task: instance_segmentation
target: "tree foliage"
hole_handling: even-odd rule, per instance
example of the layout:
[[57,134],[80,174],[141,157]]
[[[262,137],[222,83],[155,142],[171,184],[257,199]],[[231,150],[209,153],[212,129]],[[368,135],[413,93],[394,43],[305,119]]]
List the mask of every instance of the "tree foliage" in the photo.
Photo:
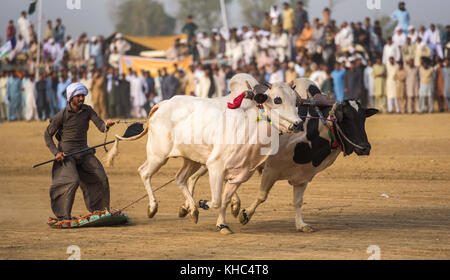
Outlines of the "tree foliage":
[[115,27],[117,31],[128,35],[141,36],[169,35],[173,34],[175,28],[176,20],[165,12],[163,5],[153,0],[127,0],[123,1],[117,2],[113,5],[112,15],[115,22]]

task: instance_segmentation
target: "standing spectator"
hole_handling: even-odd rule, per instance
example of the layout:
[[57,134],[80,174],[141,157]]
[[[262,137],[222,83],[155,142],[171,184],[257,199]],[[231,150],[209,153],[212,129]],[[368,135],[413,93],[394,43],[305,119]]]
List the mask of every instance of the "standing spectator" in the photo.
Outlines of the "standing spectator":
[[399,27],[397,27],[394,32],[395,32],[393,36],[392,37],[393,44],[400,48],[406,44],[407,37],[405,33],[403,33],[403,30]]
[[441,41],[440,31],[436,28],[434,24],[431,24],[429,29],[427,30],[425,34],[425,38],[423,38],[423,41],[428,44],[432,52],[432,57],[434,57],[437,55],[442,59],[443,59],[443,55]]
[[295,11],[295,16],[294,27],[297,35],[299,35],[302,33],[305,23],[309,21],[308,18],[308,13],[303,8],[303,2],[299,1],[298,3],[297,1],[297,7]]
[[131,45],[124,39],[122,34],[121,33],[117,33],[115,36],[115,40],[114,45],[117,49],[117,51],[119,54],[120,55],[125,55],[127,51],[128,51],[131,49]]
[[58,75],[56,71],[52,70],[53,71],[49,72],[46,80],[47,81],[46,94],[47,103],[49,104],[49,109],[50,113],[49,118],[52,118],[59,111],[58,104],[57,90],[58,82]]
[[17,21],[17,22],[19,29],[20,34],[22,35],[27,45],[29,45],[30,44],[32,39],[32,35],[30,32],[30,23],[28,19],[27,18],[27,13],[24,11],[22,11],[21,15]]
[[293,27],[294,25],[295,14],[293,9],[290,7],[289,3],[285,2],[283,4],[283,28],[284,32],[288,33]]
[[116,118],[120,117],[121,110],[120,97],[120,78],[119,69],[113,69],[112,77],[111,90],[108,96],[108,114],[110,118]]
[[443,74],[444,78],[444,97],[445,95],[448,111],[450,111],[450,68],[449,59],[445,57],[444,62]]
[[281,13],[280,12],[278,9],[277,5],[272,5],[269,12],[271,20],[271,27],[270,32],[273,34],[278,33],[278,32],[280,28]]
[[49,118],[50,112],[49,113],[49,108],[46,96],[47,88],[47,83],[45,77],[45,72],[43,71],[39,73],[39,79],[36,83],[35,85],[36,93],[36,104],[38,115],[40,120],[44,120],[48,118]]
[[14,24],[12,20],[10,20],[8,24],[6,32],[6,36],[7,40],[11,42],[11,48],[14,49],[16,45],[16,30]]
[[392,113],[395,106],[395,112],[398,113],[400,112],[397,97],[396,90],[396,86],[395,75],[397,71],[397,67],[395,59],[391,56],[387,65],[386,66],[386,87],[387,103],[387,107],[388,113]]
[[330,23],[331,12],[329,8],[327,7],[325,7],[322,11],[323,20],[322,23],[323,26],[328,26]]
[[7,82],[7,97],[9,108],[9,116],[8,120],[12,121],[17,120],[21,120],[23,119],[21,103],[22,103],[21,96],[22,98],[22,83],[20,79],[17,74],[17,72],[13,70],[10,77]]
[[413,113],[418,111],[418,101],[419,79],[419,75],[418,68],[415,66],[413,57],[407,61],[407,64],[405,68],[406,76],[406,82],[407,108],[407,112],[409,113]]
[[66,69],[61,69],[61,74],[57,88],[58,106],[58,110],[62,110],[66,107],[67,103],[66,99],[67,99],[66,93],[66,89],[69,84],[71,84],[71,80],[68,76],[68,73]]
[[119,102],[120,106],[119,117],[123,118],[127,118],[130,117],[131,105],[130,88],[130,84],[126,77],[124,73],[123,72],[120,76],[118,91],[119,95]]
[[[88,91],[92,93],[92,74],[89,78],[87,71],[83,71],[81,74],[80,83],[81,83],[87,87]],[[85,99],[84,104],[88,105],[92,107],[93,107],[92,96],[92,94],[89,94],[85,96]]]
[[354,31],[353,32],[354,42],[355,46],[357,44],[362,46],[366,52],[370,52],[370,33],[362,28],[362,23],[360,22],[358,22]]
[[192,38],[196,37],[195,36],[195,33],[198,28],[198,27],[193,21],[193,16],[191,15],[190,14],[187,18],[187,22],[183,27],[181,31],[182,33],[186,33],[188,36],[187,41],[190,45]]
[[334,64],[335,60],[335,54],[336,50],[334,34],[332,31],[330,26],[326,26],[325,31],[321,39],[322,55],[323,59],[328,66],[332,66]]
[[414,44],[416,43],[418,38],[418,34],[415,29],[414,26],[409,26],[408,31],[409,29],[408,35],[407,33],[407,37],[411,39],[411,43]]
[[288,64],[288,68],[285,74],[285,81],[286,83],[290,83],[294,81],[295,79],[299,78],[298,74],[295,70],[295,63],[291,61]]
[[296,44],[297,49],[299,50],[302,48],[307,48],[312,37],[313,33],[313,28],[311,28],[309,22],[305,22],[304,24],[304,28],[303,28],[301,33],[300,36],[298,36]]
[[108,113],[108,117],[111,118],[116,117],[116,112],[115,107],[116,99],[114,95],[113,88],[115,80],[115,74],[113,68],[108,68],[105,77],[105,88],[106,104]]
[[373,75],[374,81],[374,92],[375,98],[376,108],[382,111],[383,112],[385,112],[386,100],[386,95],[385,91],[386,85],[386,69],[382,62],[381,58],[377,56],[376,61],[376,62],[373,66],[372,77]]
[[296,42],[298,37],[295,32],[295,29],[293,28],[289,31],[288,36],[288,59],[291,61],[296,59],[297,55]]
[[324,32],[324,28],[321,24],[318,18],[315,18],[314,20],[312,36],[309,42],[309,51],[314,54],[315,53],[320,52],[320,48],[319,48],[321,40],[323,36]]
[[391,17],[392,20],[397,22],[396,28],[397,27],[398,27],[402,29],[405,34],[408,34],[408,30],[410,19],[409,12],[406,10],[404,2],[400,2],[398,6],[398,10],[394,11]]
[[345,71],[345,67],[343,67],[344,62],[340,63],[341,62],[337,62],[336,64],[335,62],[335,68],[332,72],[331,75],[333,80],[334,92],[335,95],[334,98],[337,102],[341,102],[345,97],[345,90],[344,81]]
[[422,37],[418,37],[417,39],[417,43],[415,45],[415,49],[414,53],[415,57],[414,58],[414,62],[416,67],[420,67],[421,65],[422,56],[423,57],[430,57],[432,53],[430,48],[428,46],[423,40],[422,42]]
[[406,80],[407,76],[406,72],[404,68],[403,62],[399,61],[401,62],[398,62],[398,69],[395,74],[394,77],[395,82],[396,80],[396,98],[398,102],[400,110],[400,113],[406,113]]
[[332,72],[328,71],[326,73],[326,78],[322,84],[322,85],[320,88],[321,92],[325,94],[330,97],[332,97],[334,91],[333,86],[333,82],[332,78],[331,73]]
[[346,72],[344,76],[344,88],[346,96],[349,99],[359,100],[360,99],[362,95],[363,85],[363,78],[360,71],[356,68],[355,61],[351,59],[350,63],[350,67]]
[[407,37],[406,42],[406,44],[401,47],[402,60],[406,62],[410,60],[410,59],[414,59],[415,55],[415,51],[416,47],[415,44],[412,43],[412,41],[411,37]]
[[444,95],[444,90],[445,82],[444,73],[443,69],[444,69],[443,61],[442,59],[438,59],[437,64],[435,70],[435,89],[436,99],[438,104],[438,108],[439,112],[442,112],[447,111],[445,98]]
[[433,112],[434,99],[433,96],[433,69],[430,65],[429,59],[422,59],[421,66],[419,69],[420,78],[419,99],[419,112],[424,113],[427,107],[429,113]]
[[269,83],[284,82],[283,72],[281,68],[279,63],[277,62],[275,62],[274,66],[273,71],[274,72],[270,73]]
[[99,39],[95,36],[91,38],[90,54],[90,55],[94,60],[96,69],[102,69],[103,67],[103,61],[102,44]]
[[317,65],[316,63],[312,63],[311,65],[312,71],[313,71],[309,77],[313,82],[315,82],[319,89],[320,88],[321,88],[323,82],[325,81],[326,77],[326,73],[323,68],[322,65]]
[[373,72],[373,61],[369,59],[367,62],[367,66],[364,70],[364,86],[367,93],[368,99],[368,105],[372,108],[376,107],[375,106],[374,84],[375,82],[372,74]]
[[144,77],[137,76],[137,74],[134,70],[129,80],[130,82],[130,93],[132,113],[132,117],[139,118],[146,118],[146,112],[144,106],[146,102],[146,98],[145,94],[147,91],[147,84]]
[[384,45],[383,54],[383,59],[382,61],[384,65],[388,65],[389,63],[390,57],[393,57],[395,62],[399,61],[401,59],[401,55],[400,50],[398,46],[394,45],[391,37],[389,37],[385,46]]
[[210,98],[217,97],[221,96],[219,90],[218,80],[214,77],[211,67],[212,66],[206,65],[203,67],[204,75],[200,77],[199,86],[199,96],[203,98]]
[[55,37],[54,36],[54,31],[52,26],[52,22],[53,21],[49,20],[47,21],[47,25],[44,32],[44,38],[46,39]]
[[353,45],[354,37],[353,32],[351,28],[346,21],[344,21],[341,26],[341,27],[340,31],[336,34],[335,39],[335,43],[338,50],[346,51],[347,50]]
[[91,87],[92,87],[92,100],[94,109],[102,119],[106,118],[108,114],[107,111],[107,98],[105,93],[106,85],[105,78],[102,74],[101,70],[97,69],[94,73],[94,74]]
[[33,74],[29,74],[24,79],[24,83],[25,101],[25,119],[28,121],[35,120],[39,120],[38,112],[37,109],[35,96],[37,95],[34,79],[34,75]]
[[59,18],[57,18],[56,21],[56,25],[54,29],[54,37],[57,43],[58,42],[64,42],[65,32],[65,27],[62,23],[61,19]]
[[6,87],[8,78],[4,71],[0,71],[0,122],[7,119],[8,118],[7,109],[7,105],[6,100],[7,102],[6,89],[7,91]]

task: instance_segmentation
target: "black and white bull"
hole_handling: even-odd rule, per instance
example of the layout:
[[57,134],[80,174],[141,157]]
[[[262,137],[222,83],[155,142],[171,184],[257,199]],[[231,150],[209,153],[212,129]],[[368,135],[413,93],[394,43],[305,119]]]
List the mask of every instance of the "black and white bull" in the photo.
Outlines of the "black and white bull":
[[[320,113],[315,107],[299,107],[299,115],[304,122],[304,131],[300,133],[280,136],[280,147],[278,153],[269,157],[262,167],[262,176],[260,188],[256,199],[250,207],[240,210],[240,200],[236,192],[231,202],[231,212],[235,217],[239,216],[240,222],[245,225],[249,222],[257,207],[266,200],[271,189],[278,180],[288,180],[289,184],[293,186],[293,203],[296,210],[296,217],[295,221],[297,230],[305,232],[313,231],[312,227],[303,221],[302,214],[303,195],[309,182],[321,171],[332,165],[341,152],[346,156],[354,152],[358,155],[369,155],[371,148],[365,129],[366,118],[376,114],[379,110],[362,108],[359,102],[352,100],[346,100],[341,103],[336,103],[331,107],[320,107]],[[313,96],[321,92],[310,79],[298,79],[294,82],[297,93],[303,98],[307,98],[307,93]],[[197,179],[208,171],[204,168],[201,168],[189,179],[188,186],[192,194]]]

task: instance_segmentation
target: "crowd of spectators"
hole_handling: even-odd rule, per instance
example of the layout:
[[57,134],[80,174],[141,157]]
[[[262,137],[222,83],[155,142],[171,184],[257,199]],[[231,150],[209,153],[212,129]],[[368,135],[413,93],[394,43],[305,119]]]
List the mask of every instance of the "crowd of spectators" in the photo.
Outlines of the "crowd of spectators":
[[[147,71],[134,72],[131,68],[126,76],[119,70],[119,58],[130,50],[130,45],[119,32],[108,44],[102,35],[89,38],[85,32],[76,39],[66,34],[62,20],[57,18],[55,27],[48,20],[41,46],[39,69],[35,66],[38,47],[36,33],[25,12],[17,19],[18,33],[11,19],[7,29],[7,38],[13,48],[2,64],[14,65],[11,71],[0,71],[0,117],[4,120],[28,119],[45,120],[66,106],[64,94],[68,84],[77,81],[84,83],[90,90],[85,103],[93,106],[100,116],[112,118],[145,117],[151,107],[158,102],[178,94],[186,94],[209,98],[226,95],[228,91],[228,81],[235,73],[249,73],[261,82],[290,82],[295,79],[305,77],[312,79],[324,93],[329,95],[339,102],[345,99],[357,99],[365,106],[375,107],[386,113],[408,113],[443,112],[450,109],[450,69],[449,60],[450,25],[446,26],[442,34],[435,24],[416,27],[410,25],[410,16],[404,2],[400,2],[397,10],[392,13],[391,20],[395,27],[393,34],[384,34],[379,21],[365,18],[364,22],[343,22],[338,26],[328,8],[323,9],[321,17],[311,19],[302,2],[297,2],[296,7],[291,7],[289,3],[283,3],[282,7],[273,6],[265,14],[261,26],[244,26],[237,28],[204,31],[200,33],[193,17],[189,16],[181,31],[187,34],[187,40],[176,40],[166,54],[168,59],[175,61],[175,71],[164,68],[158,70],[158,74],[153,76]],[[182,69],[176,64],[191,55],[194,61],[187,69]]]

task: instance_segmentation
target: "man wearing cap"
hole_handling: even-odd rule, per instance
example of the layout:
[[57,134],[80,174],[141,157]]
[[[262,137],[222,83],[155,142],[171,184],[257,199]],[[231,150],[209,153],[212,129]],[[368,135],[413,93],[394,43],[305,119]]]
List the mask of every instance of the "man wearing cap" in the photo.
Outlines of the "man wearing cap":
[[[88,89],[81,83],[72,83],[67,88],[67,106],[52,118],[49,125],[46,130],[44,136],[46,144],[49,149],[55,156],[56,161],[54,162],[52,170],[52,184],[50,189],[51,207],[54,213],[58,219],[71,219],[71,212],[77,188],[80,186],[82,190],[86,206],[89,211],[109,209],[110,196],[108,179],[101,163],[94,155],[94,150],[89,151],[69,157],[65,157],[68,153],[75,152],[87,147],[87,132],[90,119],[102,133],[107,130],[116,123],[110,119],[104,122],[90,106],[84,104],[85,97],[88,93]],[[57,147],[52,138],[56,135],[59,142]]]

